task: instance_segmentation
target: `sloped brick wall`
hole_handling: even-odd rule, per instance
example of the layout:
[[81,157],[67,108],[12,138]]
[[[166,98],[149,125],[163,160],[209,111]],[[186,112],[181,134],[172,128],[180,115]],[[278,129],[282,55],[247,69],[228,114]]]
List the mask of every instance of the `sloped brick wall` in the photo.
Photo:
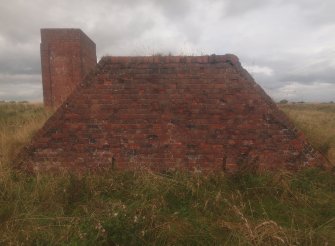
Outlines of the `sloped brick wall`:
[[174,167],[183,169],[220,170],[234,170],[248,166],[258,169],[273,169],[284,168],[297,169],[305,166],[322,164],[322,157],[309,146],[301,132],[297,131],[275,104],[253,80],[249,74],[242,68],[235,55],[218,56],[180,57],[176,56],[132,57],[104,57],[93,72],[88,76],[50,119],[34,138],[31,145],[27,149],[26,168],[33,170],[57,169],[62,168],[79,170],[109,167],[123,169],[147,166],[155,170],[164,170]]
[[64,101],[77,85],[85,76],[88,72],[96,66],[96,48],[95,43],[88,38],[80,29],[41,29],[41,57],[42,75],[44,102],[45,106],[56,108]]

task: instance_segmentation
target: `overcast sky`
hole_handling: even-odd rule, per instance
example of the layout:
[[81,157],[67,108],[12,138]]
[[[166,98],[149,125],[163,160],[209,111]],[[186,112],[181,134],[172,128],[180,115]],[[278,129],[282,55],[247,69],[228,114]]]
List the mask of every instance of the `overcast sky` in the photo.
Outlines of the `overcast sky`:
[[0,100],[19,100],[42,101],[42,91],[39,47],[40,43],[40,28],[57,27],[80,28],[96,43],[98,59],[104,55],[150,55],[158,53],[181,55],[222,54],[232,53],[238,56],[242,64],[274,100],[287,99],[293,101],[327,102],[335,100],[335,0],[182,0],[67,0],[9,0],[0,0]]

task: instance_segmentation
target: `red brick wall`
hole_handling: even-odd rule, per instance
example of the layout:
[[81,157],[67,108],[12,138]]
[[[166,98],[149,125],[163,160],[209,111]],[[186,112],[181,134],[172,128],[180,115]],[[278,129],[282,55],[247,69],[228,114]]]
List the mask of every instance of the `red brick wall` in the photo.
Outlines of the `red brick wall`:
[[91,40],[79,29],[41,29],[41,55],[42,77],[44,102],[45,106],[56,108],[63,102],[90,70],[96,66],[96,44]]
[[301,132],[297,131],[287,118],[241,66],[235,55],[218,56],[178,57],[171,56],[163,57],[106,57],[101,60],[96,68],[58,110],[38,133],[27,150],[28,155],[25,162],[27,168],[36,170],[65,168],[70,169],[94,169],[112,166],[119,169],[147,166],[156,170],[164,170],[174,167],[183,169],[222,170],[233,170],[247,166],[259,169],[272,169],[287,168],[294,169],[323,163],[322,157],[312,149]]

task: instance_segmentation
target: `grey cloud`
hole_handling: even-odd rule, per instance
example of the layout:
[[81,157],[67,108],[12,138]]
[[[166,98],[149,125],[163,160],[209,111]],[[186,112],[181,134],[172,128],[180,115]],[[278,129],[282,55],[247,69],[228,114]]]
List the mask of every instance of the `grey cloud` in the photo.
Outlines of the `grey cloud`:
[[310,68],[303,71],[305,72],[299,73],[292,73],[286,74],[279,76],[278,80],[281,81],[296,81],[305,84],[310,84],[317,81],[320,82],[328,83],[333,84],[335,85],[335,69],[332,67],[326,67],[318,69],[312,67]]
[[[239,55],[242,63],[251,66],[267,67],[272,71],[271,75],[254,72],[255,79],[271,94],[280,95],[281,90],[298,83],[301,90],[307,89],[303,85],[314,87],[318,83],[328,83],[327,91],[332,91],[335,79],[334,61],[335,49],[335,31],[333,10],[335,9],[335,1],[331,0],[316,1],[312,0],[298,0],[294,1],[278,0],[250,0],[246,1],[230,0],[185,1],[173,0],[98,0],[93,2],[88,0],[60,1],[37,0],[33,1],[1,1],[0,16],[0,97],[13,98],[41,99],[40,61],[39,52],[40,34],[38,30],[42,27],[71,27],[80,28],[97,43],[98,56],[107,55],[149,55],[155,53],[193,54],[232,53]],[[323,97],[316,92],[308,98]]]
[[[107,21],[101,20],[97,23],[96,28],[92,32],[92,36],[96,38],[94,40],[97,45],[97,50],[100,56],[103,55],[109,54],[112,52],[116,54],[120,55],[120,45],[121,47],[121,51],[124,53],[126,49],[130,50],[127,46],[127,42],[141,39],[142,35],[154,28],[155,24],[153,21],[144,17],[139,20],[135,18],[126,20],[118,20],[118,18],[112,18]],[[115,25],[116,22],[119,25]]]
[[244,14],[250,11],[256,10],[274,2],[276,1],[271,0],[256,0],[240,1],[232,0],[228,0],[224,2],[226,3],[225,7],[225,15],[230,16],[234,16]]
[[288,6],[295,7],[300,16],[305,19],[306,23],[313,24],[324,24],[333,23],[334,19],[333,13],[335,8],[335,1],[331,0],[316,1],[314,0],[297,0],[293,1],[279,0],[250,0],[246,1],[226,0],[225,3],[225,12],[226,16],[239,16],[247,13],[251,11],[260,11],[259,15],[260,14],[264,14],[264,12],[268,11],[267,7],[271,6],[271,8],[280,8],[284,6]]
[[[267,90],[277,90],[293,83],[297,83],[307,85],[311,85],[317,83],[325,83],[333,86],[335,90],[335,71],[334,67],[330,66],[329,64],[325,64],[319,67],[315,65],[302,67],[299,67],[299,65],[294,64],[294,60],[290,62],[283,63],[277,64],[272,64],[268,62],[261,63],[270,68],[273,69],[273,73],[270,76],[265,74],[259,73],[253,73],[252,69],[248,71],[251,73],[251,74],[260,85]],[[294,69],[299,68],[298,71]],[[258,65],[262,66],[259,62]],[[298,63],[302,64],[300,61]],[[334,98],[335,100],[335,93]]]
[[0,74],[0,88],[1,86],[0,95],[0,100],[15,100],[19,101],[23,100],[36,101],[42,101],[42,96],[41,91],[42,89],[41,78],[40,74],[12,75],[4,74],[6,75]]
[[6,74],[0,74],[0,84],[6,86],[12,85],[16,85],[18,86],[17,88],[19,89],[19,85],[22,84],[40,84],[41,82],[41,75],[39,74],[18,74],[14,75]]
[[194,5],[194,2],[189,0],[179,1],[181,0],[165,0],[167,1],[156,0],[155,2],[158,7],[166,16],[169,20],[173,21],[176,19],[178,20],[183,19],[191,12]]
[[316,1],[314,0],[297,0],[299,1],[294,1],[292,4],[296,5],[305,19],[307,23],[315,25],[326,24],[333,24],[334,22],[334,17],[335,1],[331,0]]
[[25,43],[15,43],[11,42],[9,37],[2,42],[0,42],[0,73],[7,74],[5,73],[12,74],[20,74],[27,73],[32,74],[41,72],[40,71],[39,40],[28,41]]
[[15,53],[17,54],[11,54],[7,56],[1,56],[0,59],[0,73],[3,74],[33,74],[40,73],[41,69],[40,60],[39,54],[31,56],[23,54]]

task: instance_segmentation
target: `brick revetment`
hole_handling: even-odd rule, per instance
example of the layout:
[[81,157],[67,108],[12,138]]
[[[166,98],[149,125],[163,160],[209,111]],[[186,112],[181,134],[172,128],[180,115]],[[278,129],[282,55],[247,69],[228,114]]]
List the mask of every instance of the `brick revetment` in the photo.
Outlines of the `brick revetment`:
[[35,171],[59,169],[80,170],[93,170],[107,168],[124,169],[148,167],[154,170],[164,170],[175,168],[190,170],[223,170],[232,171],[250,166],[256,170],[288,168],[297,169],[307,166],[323,165],[324,158],[310,146],[301,132],[296,129],[241,65],[237,57],[233,55],[214,55],[207,56],[103,57],[93,71],[83,80],[34,137],[30,145],[26,147],[25,153],[24,168]]
[[88,72],[95,67],[97,62],[96,53],[96,44],[79,29],[55,28],[57,29],[41,29],[41,46],[40,44],[41,56],[42,78],[43,85],[44,105],[48,107],[56,108],[62,104],[62,103],[74,89],[83,79]]

